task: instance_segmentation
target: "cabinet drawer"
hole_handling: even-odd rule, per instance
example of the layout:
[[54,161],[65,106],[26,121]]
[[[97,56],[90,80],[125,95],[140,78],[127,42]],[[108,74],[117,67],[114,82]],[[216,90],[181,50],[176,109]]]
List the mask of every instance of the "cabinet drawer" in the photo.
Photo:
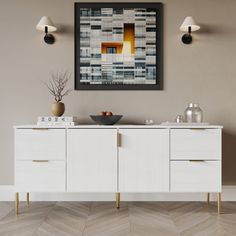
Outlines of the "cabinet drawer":
[[221,129],[171,129],[171,141],[170,146],[171,144],[170,152],[172,160],[186,160],[190,159],[211,160],[221,160]]
[[171,192],[221,192],[221,161],[171,161],[171,182],[170,184],[171,188]]
[[65,161],[52,161],[44,162],[22,161],[16,161],[15,166],[15,183],[16,191],[40,192],[65,192]]
[[15,156],[17,160],[35,160],[33,159],[42,160],[65,160],[65,130],[61,129],[15,129]]

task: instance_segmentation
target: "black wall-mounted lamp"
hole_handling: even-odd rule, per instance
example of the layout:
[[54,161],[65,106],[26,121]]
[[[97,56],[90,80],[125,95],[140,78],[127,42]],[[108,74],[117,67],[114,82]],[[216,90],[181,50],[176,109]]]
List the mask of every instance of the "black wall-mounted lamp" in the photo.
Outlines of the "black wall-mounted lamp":
[[53,32],[57,30],[57,29],[50,18],[46,16],[43,16],[40,20],[38,24],[36,25],[36,29],[41,30],[39,31],[44,31],[45,33],[44,39],[45,43],[49,44],[53,44],[55,41],[55,39],[53,35],[48,33],[49,32]]
[[196,24],[194,19],[192,18],[194,17],[189,16],[185,18],[183,23],[182,24],[180,28],[180,30],[184,32],[189,32],[185,34],[182,37],[182,42],[185,44],[191,44],[192,42],[192,37],[191,32],[196,31],[200,29],[200,26]]

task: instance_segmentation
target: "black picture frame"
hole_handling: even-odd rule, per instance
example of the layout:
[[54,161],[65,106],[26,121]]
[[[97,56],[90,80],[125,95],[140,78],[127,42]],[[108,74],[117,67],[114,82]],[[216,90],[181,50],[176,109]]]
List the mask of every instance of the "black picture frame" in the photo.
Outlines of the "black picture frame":
[[[149,2],[147,3],[123,3],[119,2],[113,3],[109,2],[97,3],[92,2],[86,3],[81,3],[75,2],[74,7],[74,44],[75,42],[74,49],[74,62],[75,60],[74,69],[75,76],[74,87],[75,90],[163,90],[163,3],[153,3]],[[156,18],[156,84],[107,84],[109,85],[103,84],[85,84],[80,82],[80,8],[153,8],[157,11]]]

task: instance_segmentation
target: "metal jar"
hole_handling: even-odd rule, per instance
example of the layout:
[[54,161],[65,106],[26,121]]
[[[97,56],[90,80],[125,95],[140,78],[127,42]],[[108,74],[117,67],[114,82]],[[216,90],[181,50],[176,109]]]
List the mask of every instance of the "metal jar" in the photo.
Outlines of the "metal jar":
[[187,108],[186,109],[184,113],[185,118],[185,122],[190,123],[199,123],[203,122],[203,112],[201,108],[200,108],[198,103],[189,103]]

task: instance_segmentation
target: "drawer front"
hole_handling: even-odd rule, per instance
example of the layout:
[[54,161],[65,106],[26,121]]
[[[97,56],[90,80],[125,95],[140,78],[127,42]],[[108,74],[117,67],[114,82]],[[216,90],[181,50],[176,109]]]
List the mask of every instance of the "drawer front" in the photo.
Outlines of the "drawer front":
[[65,129],[15,129],[15,156],[17,160],[35,160],[33,159],[40,160],[65,160]]
[[201,162],[191,161],[171,161],[171,182],[170,184],[171,188],[171,192],[221,192],[221,161],[205,161]]
[[204,160],[221,160],[221,129],[171,129],[171,136],[170,140],[171,140],[170,146],[171,158],[173,160],[187,160],[191,159]]
[[63,161],[36,162],[31,161],[15,161],[15,185],[16,191],[35,192],[65,192],[65,162]]

